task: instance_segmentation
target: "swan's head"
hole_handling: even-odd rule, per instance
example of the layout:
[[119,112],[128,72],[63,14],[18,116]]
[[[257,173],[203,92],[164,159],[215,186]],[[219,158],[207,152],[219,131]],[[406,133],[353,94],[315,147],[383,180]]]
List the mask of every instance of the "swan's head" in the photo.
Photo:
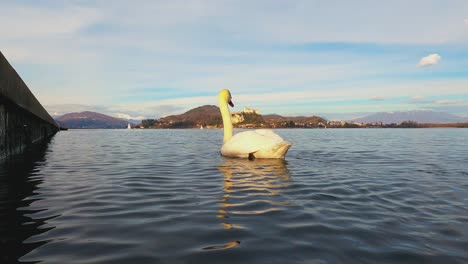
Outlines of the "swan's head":
[[223,101],[227,103],[232,107],[234,107],[234,105],[232,101],[232,97],[230,91],[228,89],[224,89],[219,92],[218,97],[219,101]]

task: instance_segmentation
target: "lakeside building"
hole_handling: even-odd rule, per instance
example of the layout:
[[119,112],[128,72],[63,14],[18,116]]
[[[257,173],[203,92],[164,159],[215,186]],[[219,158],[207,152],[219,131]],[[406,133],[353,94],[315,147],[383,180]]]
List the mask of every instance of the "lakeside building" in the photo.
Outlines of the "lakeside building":
[[231,116],[231,120],[233,124],[236,124],[244,121],[245,120],[243,114],[244,113],[232,113]]
[[243,108],[243,113],[251,114],[255,114],[260,115],[260,111],[257,109],[253,109],[246,107]]

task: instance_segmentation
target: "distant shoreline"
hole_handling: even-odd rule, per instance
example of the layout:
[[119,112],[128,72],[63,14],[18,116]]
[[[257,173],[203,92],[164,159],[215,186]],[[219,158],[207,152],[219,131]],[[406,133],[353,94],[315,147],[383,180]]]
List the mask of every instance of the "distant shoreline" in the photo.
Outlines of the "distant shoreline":
[[[376,124],[361,125],[361,126],[350,123],[342,126],[335,126],[313,127],[305,127],[301,126],[293,127],[280,127],[262,126],[240,127],[235,127],[235,129],[329,129],[334,128],[338,129],[355,128],[468,128],[468,123],[442,123],[438,124],[430,123],[420,123],[422,124],[415,123],[399,125],[395,124],[390,124],[374,125]],[[174,127],[170,128],[166,127],[150,127],[146,128],[140,127],[132,127],[132,129],[189,129],[202,130],[198,127]],[[217,129],[222,129],[222,127],[206,127],[202,129],[210,130]]]
[[[432,126],[428,127],[422,126],[420,127],[410,127],[406,128],[400,127],[338,127],[316,128],[303,128],[299,127],[295,128],[283,128],[285,127],[271,128],[262,127],[256,128],[233,128],[236,129],[241,129],[245,130],[254,129],[280,129],[284,130],[285,129],[289,130],[302,129],[320,129],[318,130],[327,129],[425,129],[448,128],[458,129],[463,128],[468,128],[468,126]],[[200,130],[202,129],[196,128],[132,128],[131,130]],[[130,129],[124,128],[68,128],[61,131],[78,130],[128,130]],[[207,128],[202,130],[223,130],[222,126],[221,128]]]

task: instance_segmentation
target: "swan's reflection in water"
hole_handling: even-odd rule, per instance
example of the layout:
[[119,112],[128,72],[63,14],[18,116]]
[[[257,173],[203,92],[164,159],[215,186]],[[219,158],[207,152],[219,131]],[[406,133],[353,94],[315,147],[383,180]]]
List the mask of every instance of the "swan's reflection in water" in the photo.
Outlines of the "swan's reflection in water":
[[[289,186],[291,178],[287,166],[287,162],[282,159],[259,159],[252,161],[245,159],[236,159],[224,158],[223,164],[217,168],[225,175],[222,200],[219,202],[220,208],[217,213],[217,218],[220,218],[222,227],[227,230],[249,228],[241,224],[246,221],[245,217],[256,217],[260,221],[268,221],[268,213],[276,211],[281,211],[284,207],[292,204],[281,195],[282,190]],[[210,247],[204,249],[225,249],[232,248],[240,244],[240,241],[232,241],[223,246]]]
[[[250,161],[246,159],[225,159],[223,164],[217,168],[225,175],[223,192],[223,198],[220,202],[221,209],[218,212],[217,218],[228,218],[230,214],[239,215],[253,215],[266,213],[272,211],[279,210],[281,206],[290,204],[286,201],[278,201],[277,197],[280,193],[282,189],[288,186],[290,181],[290,176],[286,166],[286,161],[282,159],[258,159],[254,161]],[[224,225],[227,227],[233,227],[233,225]]]

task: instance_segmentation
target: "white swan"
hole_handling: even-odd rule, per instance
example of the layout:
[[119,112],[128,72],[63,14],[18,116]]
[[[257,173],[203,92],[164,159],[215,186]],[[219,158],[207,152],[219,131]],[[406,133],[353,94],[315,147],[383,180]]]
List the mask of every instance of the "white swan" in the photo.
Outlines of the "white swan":
[[234,106],[231,100],[232,98],[229,90],[224,89],[219,92],[218,97],[219,105],[224,127],[224,138],[223,145],[221,148],[221,154],[228,157],[247,158],[251,159],[258,158],[284,158],[292,143],[285,141],[271,130],[264,129],[242,132],[233,136],[233,128],[231,119],[231,115],[227,104]]

